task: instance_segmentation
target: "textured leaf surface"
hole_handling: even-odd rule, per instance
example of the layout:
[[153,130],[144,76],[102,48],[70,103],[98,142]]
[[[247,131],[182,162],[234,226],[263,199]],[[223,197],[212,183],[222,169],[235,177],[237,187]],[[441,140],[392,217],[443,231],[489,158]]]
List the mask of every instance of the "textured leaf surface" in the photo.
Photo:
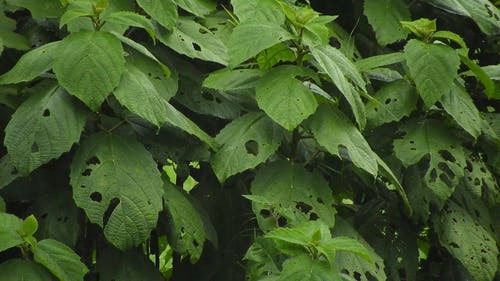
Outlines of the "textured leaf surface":
[[27,260],[15,259],[10,259],[0,265],[0,281],[55,281],[56,279],[53,275],[40,265]]
[[300,124],[304,120],[315,112],[318,104],[312,92],[299,80],[295,78],[298,76],[310,76],[315,74],[304,68],[283,65],[272,69],[263,76],[256,89],[256,97],[259,107],[263,110],[276,122],[288,130],[292,130]]
[[278,25],[279,24],[261,23],[249,22],[238,25],[230,36],[228,42],[229,66],[234,67],[256,55],[260,52],[277,44],[293,38],[292,34]]
[[[358,126],[363,129],[366,123],[366,119],[363,102],[357,90],[366,92],[365,83],[355,66],[348,58],[337,49],[330,46],[318,46],[312,47],[310,46],[312,54],[321,67],[344,96],[351,107]],[[354,83],[353,85],[350,81]]]
[[253,69],[237,69],[239,70],[222,69],[222,70],[211,72],[203,82],[203,87],[214,89],[222,91],[233,91],[238,92],[244,90],[251,89],[256,87],[260,79],[264,74],[263,70]]
[[11,5],[25,8],[29,10],[34,18],[57,18],[62,14],[64,10],[62,6],[60,1],[56,0],[33,1],[29,0],[7,0],[6,2]]
[[364,13],[367,17],[370,24],[374,29],[378,43],[383,46],[397,41],[403,39],[405,39],[408,33],[401,24],[400,21],[406,21],[411,20],[411,17],[409,9],[406,3],[402,0],[366,0],[364,3]]
[[211,163],[213,170],[220,181],[223,182],[229,177],[233,175],[255,167],[259,164],[266,161],[278,148],[283,137],[282,129],[276,124],[262,113],[253,112],[245,115],[234,120],[224,128],[220,132],[216,137],[215,141],[220,145],[220,149],[212,156]]
[[0,213],[0,252],[1,252],[24,243],[23,239],[18,232],[22,227],[23,221],[19,218],[14,215],[9,214],[5,213]]
[[15,167],[10,159],[10,155],[4,155],[0,160],[0,189],[1,189],[9,184],[21,175],[19,173],[18,171]]
[[96,32],[83,31],[71,34],[63,39],[60,45],[59,52],[54,65],[54,71],[60,84],[71,94],[77,97],[95,111],[97,111],[104,100],[113,90],[119,83],[122,74],[124,70],[125,62],[123,55],[123,49],[119,39],[109,33],[100,31]]
[[216,4],[215,1],[211,0],[174,0],[174,1],[178,6],[187,11],[197,16],[202,17],[207,14],[211,12],[216,8]]
[[379,90],[376,93],[374,97],[377,102],[377,105],[371,100],[366,106],[367,117],[369,125],[376,127],[386,123],[397,121],[401,120],[404,116],[409,116],[412,111],[416,109],[416,105],[418,97],[415,89],[411,84],[404,80],[400,80],[388,84],[384,86]]
[[36,262],[44,266],[61,281],[83,281],[83,278],[89,270],[80,260],[80,256],[73,252],[73,250],[64,244],[55,240],[47,239],[38,242],[37,246],[33,249],[34,259]]
[[152,80],[148,75],[132,64],[128,63],[122,76],[121,82],[115,90],[114,95],[122,105],[123,105],[133,113],[141,117],[159,127],[167,120],[165,101],[151,80]]
[[120,25],[122,25],[142,28],[148,32],[153,39],[154,37],[153,31],[154,27],[152,23],[149,19],[142,15],[133,12],[127,11],[117,11],[119,12],[114,12],[106,16],[103,20],[109,23]]
[[329,263],[323,260],[314,260],[309,256],[304,254],[289,259],[285,261],[283,265],[283,269],[278,281],[333,281],[342,280],[340,273],[331,267]]
[[466,165],[464,152],[459,140],[444,126],[438,120],[427,120],[423,122],[411,122],[406,124],[401,127],[401,131],[405,133],[404,138],[394,140],[394,149],[396,157],[400,159],[406,167],[417,163],[424,157],[429,157],[429,167],[425,172],[425,183],[432,191],[438,199],[438,205],[442,205],[446,199],[450,197],[459,181],[464,176],[464,169]]
[[79,140],[81,132],[85,124],[86,116],[84,109],[75,103],[69,95],[60,87],[53,83],[49,83],[43,87],[38,88],[36,93],[35,93],[21,105],[13,115],[5,130],[6,135],[4,143],[9,153],[11,161],[22,175],[26,175],[35,169],[53,159],[58,157],[63,153],[69,151],[73,144]]
[[406,44],[404,51],[405,51],[407,62],[411,75],[415,82],[419,94],[427,107],[431,106],[445,94],[449,93],[452,89],[454,80],[457,76],[457,71],[460,64],[460,59],[454,50],[448,46],[437,44],[429,44],[413,39]]
[[238,18],[240,22],[248,22],[252,21],[257,22],[272,23],[280,25],[284,23],[285,19],[285,16],[280,5],[277,1],[271,0],[256,0],[252,1],[244,0],[232,0],[231,4],[233,7],[233,12]]
[[499,251],[494,239],[486,229],[485,229],[457,204],[450,200],[442,211],[440,217],[435,220],[434,223],[441,245],[447,249],[453,257],[459,260],[462,264],[477,281],[486,281],[493,280],[498,266],[498,262],[497,258]]
[[59,41],[55,41],[44,45],[28,52],[21,57],[13,68],[6,73],[0,76],[0,84],[11,84],[33,80],[36,77],[52,68],[54,59],[59,45]]
[[331,190],[322,176],[316,172],[312,173],[305,170],[301,165],[293,164],[287,161],[280,160],[262,167],[258,172],[251,186],[251,194],[265,200],[265,202],[254,200],[252,208],[257,217],[261,229],[270,229],[276,227],[276,218],[265,215],[271,211],[277,212],[288,220],[292,220],[295,222],[307,221],[312,217],[318,217],[330,227],[334,225],[336,212],[333,206],[334,203]]
[[163,26],[167,28],[173,27],[175,23],[178,16],[176,4],[171,0],[137,0],[137,4],[149,15],[155,20]]
[[126,249],[137,245],[147,238],[152,228],[156,225],[158,213],[162,208],[161,196],[163,192],[162,187],[163,183],[156,165],[151,156],[141,144],[130,138],[125,138],[109,134],[98,134],[87,139],[82,145],[73,159],[71,169],[70,182],[73,188],[73,195],[77,206],[84,209],[91,222],[95,223],[104,228],[104,233],[108,241],[120,249]]
[[372,150],[366,140],[354,125],[342,112],[335,108],[329,107],[325,105],[319,107],[316,113],[309,119],[308,124],[319,144],[326,148],[327,152],[342,158],[346,156],[340,153],[342,147],[347,149],[348,159],[356,166],[375,176],[376,176],[378,171],[377,156]]

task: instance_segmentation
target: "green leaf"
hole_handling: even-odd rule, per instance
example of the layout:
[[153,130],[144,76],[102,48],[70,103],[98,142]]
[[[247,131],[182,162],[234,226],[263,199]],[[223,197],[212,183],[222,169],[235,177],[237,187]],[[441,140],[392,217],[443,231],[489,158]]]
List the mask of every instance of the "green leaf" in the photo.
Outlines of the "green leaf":
[[251,89],[256,87],[259,81],[265,72],[261,70],[255,69],[243,69],[233,70],[226,68],[220,70],[212,72],[207,76],[203,82],[203,87],[208,88],[215,89],[220,91],[231,92],[239,92],[244,90]]
[[33,17],[37,19],[46,18],[56,18],[62,15],[63,11],[64,11],[62,6],[59,0],[45,0],[41,1],[23,0],[6,0],[6,3],[10,5],[21,7],[28,9]]
[[0,252],[4,251],[10,248],[15,247],[24,243],[24,239],[18,232],[22,227],[23,221],[17,217],[13,215],[5,213],[0,213]]
[[293,244],[303,246],[308,246],[312,239],[307,234],[296,228],[283,227],[279,227],[274,229],[267,233],[263,236],[270,239],[277,240]]
[[118,101],[133,113],[141,117],[159,127],[165,123],[167,119],[165,101],[153,83],[148,75],[130,63],[127,64],[120,83],[114,91],[114,95]]
[[366,71],[371,69],[380,68],[378,67],[399,63],[405,61],[405,54],[401,52],[394,52],[396,53],[391,53],[379,55],[372,56],[365,58],[359,60],[355,62],[356,67],[361,71]]
[[10,156],[10,159],[20,174],[25,175],[42,165],[70,150],[73,144],[78,141],[86,121],[86,114],[83,108],[74,101],[61,87],[54,83],[49,83],[46,85],[42,86],[16,110],[5,130],[5,138],[4,142]]
[[279,25],[283,24],[285,20],[285,16],[280,5],[277,1],[273,0],[256,0],[252,1],[242,0],[232,0],[231,3],[234,13],[238,18],[241,23],[248,22],[252,21],[258,23],[270,23]]
[[18,231],[20,232],[22,236],[31,236],[35,234],[37,232],[38,228],[38,222],[35,216],[33,215],[31,215],[29,216],[23,220],[23,223],[21,229]]
[[430,4],[449,12],[468,17],[475,21],[476,23],[483,32],[489,35],[496,35],[500,34],[500,21],[499,23],[500,13],[498,9],[494,4],[487,0],[477,0],[473,1],[467,0],[425,0]]
[[171,184],[165,184],[164,189],[165,210],[168,212],[168,240],[173,249],[183,255],[189,254],[192,263],[196,262],[200,257],[202,253],[205,240],[210,240],[217,246],[216,236],[215,236],[211,225],[207,225],[200,213],[184,194]]
[[0,29],[1,35],[2,43],[5,48],[11,48],[19,50],[28,50],[30,49],[30,45],[28,39],[24,36],[20,34],[10,31],[11,30]]
[[477,281],[492,281],[498,268],[498,262],[497,258],[499,251],[494,239],[486,229],[485,229],[475,220],[459,205],[452,201],[448,201],[441,213],[434,221],[434,225],[441,245],[448,250],[453,257],[459,260],[462,264]]
[[459,35],[453,32],[449,31],[437,31],[432,34],[432,37],[435,38],[442,39],[446,39],[454,42],[458,44],[461,48],[465,49],[469,49],[468,48],[463,38]]
[[336,212],[333,206],[334,202],[331,190],[328,184],[320,174],[316,172],[308,172],[300,165],[291,163],[287,161],[280,160],[269,164],[259,169],[255,178],[251,185],[251,190],[252,196],[258,196],[263,198],[269,203],[265,203],[254,201],[252,209],[256,215],[261,229],[266,230],[276,227],[276,218],[262,214],[274,212],[287,219],[289,223],[307,221],[312,217],[318,217],[330,227],[334,225]]
[[417,163],[425,157],[429,157],[429,165],[424,178],[427,187],[431,189],[437,200],[436,204],[441,206],[451,195],[464,174],[464,169],[466,165],[464,152],[459,139],[454,136],[447,127],[436,120],[430,119],[422,122],[417,122],[413,121],[403,125],[400,130],[405,133],[404,138],[393,140],[395,156],[400,159],[405,166],[413,165]]
[[269,69],[278,64],[282,62],[295,62],[296,58],[295,54],[292,49],[283,43],[280,43],[259,53],[256,59],[260,69]]
[[118,248],[123,250],[137,245],[145,240],[149,236],[151,229],[156,226],[158,213],[162,208],[161,194],[163,194],[161,177],[154,161],[149,153],[142,145],[133,139],[103,133],[92,136],[84,141],[74,157],[71,167],[70,182],[73,188],[73,195],[77,206],[84,209],[90,221],[104,228],[104,233],[108,241]]
[[316,75],[307,68],[301,68],[296,66],[286,65],[273,68],[262,77],[256,89],[256,99],[259,106],[266,114],[283,127],[290,131],[297,127],[304,120],[314,113],[318,104],[312,92],[299,80],[295,77],[310,77]]
[[453,86],[453,82],[457,76],[457,71],[460,64],[460,59],[454,50],[448,46],[437,44],[429,44],[413,39],[406,44],[404,51],[406,55],[407,61],[411,76],[415,82],[417,89],[426,106],[429,107],[437,101],[446,93],[450,92]]
[[109,33],[101,31],[93,32],[84,31],[73,33],[63,39],[60,45],[59,52],[54,64],[54,71],[59,82],[68,92],[81,100],[93,110],[97,111],[104,100],[119,83],[121,76],[125,69],[125,60],[123,56],[123,49],[119,40],[114,36]]
[[400,121],[403,117],[408,116],[415,110],[418,97],[415,88],[408,82],[404,80],[399,80],[383,86],[382,88],[377,91],[374,97],[375,101],[371,101],[366,105],[366,109],[368,122],[372,127],[377,127],[383,124],[396,121]]
[[6,204],[3,198],[1,196],[0,199],[0,213],[5,213],[6,211]]
[[339,272],[333,267],[328,264],[328,262],[311,258],[310,256],[304,254],[291,258],[287,259],[283,264],[283,269],[278,280],[279,281],[335,281],[342,280]]
[[440,101],[443,107],[453,118],[458,124],[472,136],[476,139],[481,133],[483,125],[481,125],[484,121],[480,115],[479,111],[474,104],[466,89],[461,85],[457,82],[454,82],[454,86],[450,92],[444,94]]
[[187,11],[197,16],[202,17],[216,9],[216,3],[212,0],[174,0],[174,1],[178,6]]
[[326,73],[344,96],[351,107],[352,110],[357,123],[360,129],[364,128],[366,123],[366,119],[363,102],[358,91],[366,93],[365,82],[356,68],[356,67],[348,58],[337,49],[330,46],[309,46],[312,54],[320,66]]
[[293,35],[279,25],[270,23],[266,23],[246,22],[235,27],[227,42],[229,58],[229,66],[233,68],[264,50],[282,42],[292,39]]
[[90,17],[93,15],[87,11],[83,10],[75,9],[68,9],[61,17],[59,23],[59,29],[62,29],[63,26],[77,19],[79,19],[83,17]]
[[319,246],[325,249],[332,249],[335,251],[344,251],[352,253],[357,255],[361,257],[370,263],[373,263],[371,254],[369,250],[361,243],[357,240],[349,237],[343,236],[340,236],[330,239],[321,242]]
[[9,184],[20,176],[19,172],[18,171],[15,167],[11,160],[9,155],[7,154],[0,158],[0,189],[1,189]]
[[127,11],[118,11],[105,16],[103,19],[106,22],[112,23],[120,25],[130,26],[142,28],[148,33],[153,40],[155,40],[155,36],[153,31],[154,27],[150,20],[144,16],[133,12]]
[[157,34],[159,40],[163,43],[177,52],[185,55],[191,58],[197,58],[202,60],[215,62],[223,65],[227,65],[227,50],[225,44],[212,31],[189,18],[185,17],[179,17],[177,23],[173,28],[172,32],[167,34]]
[[500,80],[498,77],[498,70],[496,76],[494,71],[489,73],[485,72],[491,70],[495,70],[495,66],[491,66],[481,67],[475,62],[466,56],[459,54],[461,60],[471,71],[483,85],[485,89],[484,92],[488,98],[493,99],[500,99],[500,86],[496,86],[493,79]]
[[149,15],[156,21],[164,27],[169,29],[173,27],[178,17],[177,7],[173,0],[137,0],[137,4]]
[[220,145],[220,149],[211,157],[211,165],[218,179],[223,182],[229,177],[236,174],[255,167],[259,164],[266,161],[278,148],[283,138],[283,132],[280,127],[262,113],[253,112],[245,115],[234,120],[220,131],[215,140]]
[[61,281],[83,281],[83,278],[89,270],[80,260],[80,257],[70,248],[64,244],[55,240],[49,239],[39,241],[39,242],[33,250],[34,260],[38,263],[44,266]]
[[55,281],[56,279],[51,273],[41,266],[33,262],[15,258],[17,259],[10,259],[0,264],[0,281],[27,281],[25,280],[34,281]]
[[0,84],[13,84],[32,80],[36,77],[52,68],[56,53],[57,54],[60,41],[52,42],[30,51],[25,54],[19,59],[14,67],[9,71],[1,76],[0,77]]
[[[314,115],[310,118],[307,124],[311,129],[315,137],[319,144],[326,148],[327,152],[342,158],[346,158],[359,168],[364,170],[374,176],[376,176],[378,171],[377,156],[372,150],[366,140],[350,120],[339,110],[322,104],[318,109]],[[344,147],[347,151],[347,155],[340,152]]]
[[248,276],[251,276],[249,280],[255,280],[251,278],[254,277],[254,278],[267,276],[271,274],[279,272],[279,262],[278,258],[280,253],[277,250],[273,241],[269,239],[265,239],[261,237],[256,237],[253,243],[249,248],[245,254],[243,258],[245,261],[251,263],[250,267],[247,271]]
[[401,25],[406,28],[410,30],[415,35],[420,38],[427,38],[431,36],[436,30],[436,20],[430,20],[426,18],[422,18],[412,21],[401,21]]
[[378,43],[382,46],[404,39],[407,37],[408,32],[401,26],[400,21],[406,21],[411,19],[411,15],[407,4],[402,0],[368,0],[364,2],[364,14],[367,16],[369,24],[373,27]]

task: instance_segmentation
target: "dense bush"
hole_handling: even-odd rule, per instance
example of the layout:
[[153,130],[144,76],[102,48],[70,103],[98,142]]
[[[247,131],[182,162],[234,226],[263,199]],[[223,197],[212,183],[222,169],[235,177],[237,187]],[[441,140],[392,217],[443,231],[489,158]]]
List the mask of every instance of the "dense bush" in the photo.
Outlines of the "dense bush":
[[3,132],[0,165],[0,280],[61,281],[249,280],[253,281],[362,280],[498,280],[500,228],[500,112],[500,17],[497,0],[367,0],[363,1],[225,0],[9,0],[0,0],[0,126]]

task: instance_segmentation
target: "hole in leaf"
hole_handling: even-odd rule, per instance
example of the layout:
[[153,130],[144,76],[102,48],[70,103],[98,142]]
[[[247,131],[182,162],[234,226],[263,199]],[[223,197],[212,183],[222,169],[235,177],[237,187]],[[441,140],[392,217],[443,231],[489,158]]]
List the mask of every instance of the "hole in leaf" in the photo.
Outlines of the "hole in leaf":
[[221,104],[222,102],[222,100],[216,97],[215,98],[216,103]]
[[437,174],[436,169],[432,169],[430,173],[430,182],[435,182],[436,178],[437,178]]
[[247,153],[252,155],[257,156],[259,152],[258,149],[258,144],[257,142],[253,140],[250,140],[245,143],[245,148]]
[[214,100],[214,96],[211,94],[207,92],[203,92],[202,95],[203,98],[207,100],[212,101]]
[[17,175],[19,173],[17,169],[15,168],[12,169],[10,174],[13,175]]
[[263,209],[259,212],[260,214],[263,218],[267,218],[271,216],[271,214],[269,210]]
[[45,109],[42,115],[43,117],[47,117],[50,116],[50,112],[49,109]]
[[456,160],[454,156],[448,151],[444,150],[440,150],[439,153],[443,159],[445,159],[447,161],[451,162],[455,162]]
[[362,280],[361,279],[361,274],[359,272],[355,271],[353,275],[354,278],[358,281]]
[[296,207],[299,210],[305,214],[309,213],[312,209],[313,208],[309,205],[303,202],[297,202]]
[[324,201],[319,197],[318,196],[317,201],[319,204],[324,204]]
[[95,156],[94,156],[90,158],[86,161],[87,166],[88,165],[94,165],[99,164],[101,163],[99,159]]
[[205,29],[201,28],[199,29],[199,33],[204,34],[208,33]]
[[96,202],[100,202],[102,201],[102,197],[101,193],[97,192],[93,192],[90,196],[91,200]]
[[92,171],[93,170],[88,168],[86,169],[82,172],[82,176],[90,176]]
[[287,225],[288,222],[287,222],[286,218],[285,218],[281,216],[277,219],[278,225],[279,227],[283,227]]
[[31,152],[34,153],[39,152],[39,145],[38,147],[37,143],[33,143],[31,148]]
[[41,215],[41,218],[44,219],[49,215],[46,213],[45,213]]
[[109,220],[110,217],[113,212],[120,202],[120,199],[115,197],[116,198],[111,199],[108,207],[103,216],[103,222],[105,226]]
[[385,100],[385,104],[387,105],[391,102],[391,98],[389,98]]
[[193,42],[192,44],[193,48],[197,51],[201,51],[201,49],[200,45],[196,44],[198,43]]
[[316,213],[312,212],[309,216],[309,220],[314,221],[318,219],[319,217]]
[[193,240],[193,245],[196,247],[200,246],[199,245],[199,243],[195,240]]
[[448,244],[450,245],[450,246],[454,248],[460,248],[459,245],[454,242],[452,242]]

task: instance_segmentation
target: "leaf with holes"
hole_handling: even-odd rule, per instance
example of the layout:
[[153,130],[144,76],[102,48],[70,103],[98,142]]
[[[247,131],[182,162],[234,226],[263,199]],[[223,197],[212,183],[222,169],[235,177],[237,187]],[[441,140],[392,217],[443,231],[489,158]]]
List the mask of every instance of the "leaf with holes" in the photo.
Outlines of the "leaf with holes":
[[101,31],[93,32],[83,31],[81,32],[73,33],[63,39],[60,46],[58,55],[54,63],[54,71],[59,82],[68,92],[81,100],[93,110],[97,111],[104,100],[113,90],[119,84],[121,76],[125,69],[125,60],[123,56],[123,49],[120,41],[114,36],[109,33]]
[[423,122],[412,121],[402,126],[400,130],[405,133],[404,138],[393,140],[395,156],[400,159],[405,166],[413,165],[421,161],[424,157],[428,157],[429,166],[425,173],[424,179],[426,184],[433,192],[437,200],[436,205],[441,206],[450,197],[460,180],[464,175],[464,169],[466,165],[464,152],[460,142],[443,124],[436,120],[429,119]]
[[150,232],[156,225],[158,213],[162,208],[162,202],[161,197],[163,193],[161,176],[149,152],[139,143],[133,139],[110,134],[101,133],[90,137],[84,141],[74,157],[71,167],[70,182],[73,188],[73,195],[77,206],[84,209],[90,221],[104,228],[104,233],[108,241],[120,249],[127,249],[135,246],[142,242],[149,236]]
[[19,259],[10,259],[0,264],[0,280],[5,281],[24,281],[28,280],[33,281],[55,281],[56,279],[49,271],[40,265],[31,261]]
[[252,196],[258,196],[266,199],[269,203],[254,201],[252,209],[257,216],[260,228],[266,230],[274,228],[280,218],[271,216],[274,213],[287,220],[288,223],[305,221],[319,218],[331,228],[335,222],[335,213],[334,202],[331,191],[327,183],[321,175],[315,172],[307,172],[301,165],[279,160],[264,166],[260,169],[251,185],[251,192]]
[[[328,152],[339,157],[348,159],[356,166],[364,170],[374,176],[376,176],[378,171],[378,165],[377,156],[372,150],[363,136],[354,125],[342,112],[335,108],[325,105],[321,105],[313,116],[308,120],[306,124],[311,130],[319,144],[326,148]],[[347,156],[340,151],[345,148],[347,151]]]
[[163,43],[177,52],[185,55],[191,58],[195,58],[207,61],[215,62],[226,66],[228,62],[226,45],[212,32],[212,31],[189,18],[185,17],[180,17],[178,20],[171,33],[163,33],[157,34],[159,40]]
[[60,87],[54,83],[49,83],[37,89],[37,92],[24,102],[13,115],[5,130],[5,138],[4,143],[7,148],[10,159],[20,174],[25,175],[42,165],[70,150],[73,144],[78,141],[86,121],[86,114],[84,109],[79,105]]
[[401,21],[406,21],[411,20],[411,15],[407,4],[402,0],[368,0],[364,2],[364,14],[367,16],[369,24],[373,27],[378,43],[383,46],[406,38],[408,31],[404,29],[400,22]]
[[218,179],[223,182],[229,177],[236,174],[255,167],[259,164],[266,161],[278,148],[283,138],[283,132],[280,127],[262,113],[254,112],[245,115],[234,120],[221,130],[214,140],[220,145],[220,149],[211,157],[211,165]]
[[33,248],[33,257],[36,262],[44,266],[61,281],[83,281],[84,277],[89,270],[80,260],[80,256],[74,253],[72,249],[60,242],[51,239],[47,239],[38,242],[37,246]]
[[397,121],[401,120],[404,116],[409,116],[411,112],[415,111],[418,97],[415,88],[408,82],[404,80],[400,80],[387,84],[377,91],[374,97],[377,103],[374,101],[370,101],[366,106],[367,119],[370,126],[376,127],[386,123]]
[[448,201],[447,205],[442,210],[440,216],[435,218],[433,222],[441,245],[449,251],[452,256],[459,260],[462,264],[477,281],[488,281],[493,280],[498,267],[498,262],[497,258],[499,251],[494,239],[487,230],[486,230],[476,221],[462,208],[457,204],[452,201]]
[[493,206],[496,204],[500,204],[500,189],[496,179],[494,175],[490,170],[486,164],[486,163],[476,156],[470,155],[466,161],[467,164],[465,173],[464,182],[468,189],[472,191],[477,198],[481,198],[491,206]]
[[171,28],[174,26],[178,16],[177,8],[175,2],[172,0],[137,0],[137,4],[149,15],[156,21],[160,24],[166,28]]
[[406,45],[404,49],[408,66],[410,71],[411,76],[415,82],[419,94],[427,107],[431,106],[443,96],[452,90],[453,84],[458,75],[457,71],[460,64],[460,59],[455,51],[449,46],[441,44],[430,44],[412,38]]
[[313,94],[297,77],[314,77],[315,73],[306,68],[285,65],[276,67],[267,72],[260,81],[256,89],[256,97],[258,105],[270,117],[279,124],[290,131],[297,127],[304,120],[315,112],[318,104]]
[[285,15],[283,12],[279,2],[272,0],[256,0],[252,1],[244,0],[232,0],[231,3],[234,13],[238,18],[241,23],[253,21],[254,22],[267,23],[271,23],[280,25],[284,23],[285,19]]
[[52,68],[54,59],[57,52],[60,41],[56,41],[44,45],[28,52],[21,57],[13,68],[6,73],[0,76],[0,84],[11,84],[29,81],[44,73]]
[[170,244],[175,250],[183,255],[189,254],[192,263],[196,262],[200,257],[202,253],[205,240],[211,240],[215,245],[217,244],[216,237],[211,229],[211,225],[208,225],[201,216],[199,212],[186,196],[182,192],[169,183],[164,186],[165,194],[164,193],[165,206],[168,216],[168,240]]

